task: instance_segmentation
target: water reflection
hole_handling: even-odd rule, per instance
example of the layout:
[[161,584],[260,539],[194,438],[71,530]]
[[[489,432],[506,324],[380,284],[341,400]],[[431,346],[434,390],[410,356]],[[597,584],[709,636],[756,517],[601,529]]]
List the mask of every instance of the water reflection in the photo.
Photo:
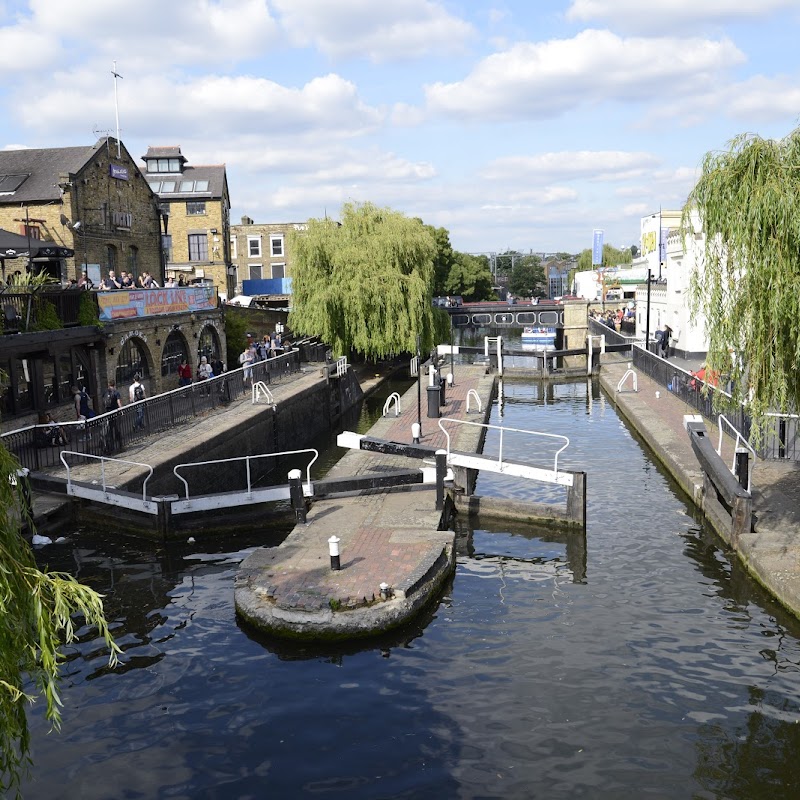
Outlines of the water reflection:
[[[413,625],[374,642],[314,647],[267,640],[237,627],[233,605],[233,579],[237,566],[253,547],[283,535],[280,529],[198,550],[190,546],[157,548],[78,531],[69,547],[50,547],[45,556],[52,567],[68,569],[103,592],[125,654],[121,668],[108,672],[96,638],[87,630],[69,655],[64,686],[65,713],[63,733],[48,736],[39,706],[31,712],[36,780],[25,786],[27,797],[299,797],[321,793],[342,798],[417,797],[792,798],[800,793],[797,676],[800,652],[798,623],[769,600],[696,520],[693,510],[598,391],[584,380],[549,389],[506,381],[505,423],[513,427],[540,429],[571,436],[565,467],[588,470],[588,519],[585,539],[484,520],[460,527],[457,574],[441,600]],[[487,474],[478,481],[479,494],[527,493],[529,489]]]

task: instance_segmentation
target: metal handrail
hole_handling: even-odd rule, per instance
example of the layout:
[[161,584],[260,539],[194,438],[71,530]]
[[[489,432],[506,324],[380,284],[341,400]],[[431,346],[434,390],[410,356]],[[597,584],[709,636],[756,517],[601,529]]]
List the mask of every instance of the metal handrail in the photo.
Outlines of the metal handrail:
[[188,481],[178,473],[179,468],[191,467],[246,461],[247,493],[248,498],[252,496],[252,486],[250,466],[250,461],[265,458],[275,458],[281,456],[313,452],[314,456],[306,467],[306,481],[305,490],[310,494],[311,486],[310,469],[319,457],[318,449],[310,448],[304,449],[269,453],[206,461],[185,463],[176,465],[173,470],[174,475],[183,483],[186,494],[185,499],[190,499]]
[[752,457],[749,461],[748,474],[747,491],[751,492],[751,480],[756,451],[748,441],[723,414],[719,414],[718,418],[719,438],[717,453],[721,458],[722,453],[723,433],[723,423],[725,423],[735,435],[733,460],[730,469],[732,474],[736,475],[736,454],[738,450],[740,442],[750,453]]
[[343,377],[347,372],[348,364],[346,355],[336,360],[337,377]]
[[511,432],[564,440],[565,444],[555,452],[553,472],[558,472],[558,457],[570,444],[569,438],[563,435],[498,426],[487,423],[481,423],[451,418],[441,418],[439,421],[439,427],[445,435],[447,442],[447,455],[450,456],[450,435],[447,430],[443,427],[442,423],[445,422],[481,427],[487,429],[500,430],[500,439],[498,459],[499,464],[503,464],[503,440],[504,432]]
[[74,455],[83,458],[91,458],[101,461],[101,476],[103,491],[107,492],[105,476],[105,461],[110,462],[145,467],[150,470],[142,485],[142,500],[146,503],[146,486],[153,473],[153,467],[149,464],[104,456],[99,456],[92,454],[73,451],[65,450],[60,452],[60,459],[66,470],[67,474],[67,486],[68,494],[71,490],[71,469],[64,457],[66,455]]
[[477,402],[478,408],[478,412],[482,412],[482,404],[481,399],[476,390],[473,388],[468,391],[466,399],[466,412],[470,414],[470,400],[473,396]]
[[409,370],[411,376],[418,376],[419,372],[419,366],[420,360],[419,356],[414,356],[410,361],[410,365]]
[[258,381],[253,384],[252,391],[252,404],[255,404],[262,395],[269,404],[274,404],[274,398],[271,392],[267,386],[263,381]]
[[628,376],[632,376],[633,391],[638,392],[638,381],[636,372],[632,369],[629,368],[622,377],[618,383],[617,388],[618,393],[622,391],[625,382]]
[[392,392],[385,401],[382,416],[386,416],[393,401],[394,401],[395,415],[396,417],[400,415],[401,411],[401,399],[398,392]]

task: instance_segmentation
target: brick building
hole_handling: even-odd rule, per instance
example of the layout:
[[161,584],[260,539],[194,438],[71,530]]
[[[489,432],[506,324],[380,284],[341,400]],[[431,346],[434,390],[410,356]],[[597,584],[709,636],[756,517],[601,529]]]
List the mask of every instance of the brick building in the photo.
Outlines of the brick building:
[[255,223],[251,218],[243,216],[240,224],[231,226],[231,250],[238,287],[245,280],[263,280],[289,278],[291,274],[291,256],[287,247],[289,230],[305,230],[305,223]]
[[208,282],[216,286],[221,298],[231,297],[235,286],[230,251],[230,200],[225,165],[189,166],[179,146],[149,147],[143,158],[148,182],[158,197],[165,228],[163,239],[167,275],[178,279],[182,276],[186,283]]
[[75,257],[38,262],[36,268],[63,282],[78,278],[84,264],[95,284],[111,269],[130,271],[137,277],[145,270],[162,280],[158,209],[156,198],[139,168],[122,143],[111,137],[103,137],[93,146],[0,151],[0,227],[31,238],[52,241],[75,251]]

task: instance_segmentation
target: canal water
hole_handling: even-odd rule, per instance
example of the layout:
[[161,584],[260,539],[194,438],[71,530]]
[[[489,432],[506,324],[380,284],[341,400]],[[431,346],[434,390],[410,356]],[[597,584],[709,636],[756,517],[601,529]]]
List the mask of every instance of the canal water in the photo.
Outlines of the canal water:
[[[507,524],[458,527],[458,571],[437,602],[411,627],[377,641],[343,646],[314,647],[270,640],[239,627],[233,612],[233,579],[239,564],[255,545],[279,541],[285,531],[271,530],[258,539],[155,549],[150,545],[116,541],[112,533],[78,531],[67,546],[50,546],[42,556],[52,568],[67,569],[107,595],[106,606],[125,656],[112,671],[91,634],[69,649],[63,684],[64,730],[48,734],[39,707],[32,711],[34,771],[23,787],[27,798],[521,798],[796,798],[800,793],[800,725],[798,721],[800,626],[765,596],[694,517],[694,510],[618,416],[596,385],[581,381],[552,386],[506,381],[492,423],[565,435],[571,439],[559,465],[588,471],[588,526],[585,540]],[[481,476],[478,493],[560,502],[558,493]],[[550,459],[553,447],[507,435],[503,450]],[[487,438],[487,452],[499,445],[494,432]]]

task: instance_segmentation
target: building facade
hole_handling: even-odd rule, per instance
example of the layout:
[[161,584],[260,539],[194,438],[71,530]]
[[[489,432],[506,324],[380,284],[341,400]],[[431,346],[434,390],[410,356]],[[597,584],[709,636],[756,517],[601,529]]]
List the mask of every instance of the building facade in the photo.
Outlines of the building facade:
[[[122,143],[111,137],[103,137],[94,146],[0,151],[0,227],[37,240],[46,240],[74,250],[75,257],[37,261],[36,269],[63,283],[78,279],[84,268],[96,286],[110,270],[131,272],[136,278],[145,270],[162,281],[161,257],[157,200],[139,168]],[[13,270],[25,270],[28,264],[12,262],[5,265]]]
[[235,285],[230,246],[230,199],[225,165],[189,166],[178,145],[165,147],[149,147],[143,158],[147,182],[158,198],[163,227],[162,240],[166,276],[188,283],[206,283],[215,286],[222,300],[233,296]]
[[288,248],[289,230],[305,230],[305,223],[256,223],[250,218],[246,216],[241,218],[241,224],[231,226],[231,250],[237,281],[237,290],[241,290],[242,282],[248,280],[261,280],[284,279],[291,277],[291,255]]

